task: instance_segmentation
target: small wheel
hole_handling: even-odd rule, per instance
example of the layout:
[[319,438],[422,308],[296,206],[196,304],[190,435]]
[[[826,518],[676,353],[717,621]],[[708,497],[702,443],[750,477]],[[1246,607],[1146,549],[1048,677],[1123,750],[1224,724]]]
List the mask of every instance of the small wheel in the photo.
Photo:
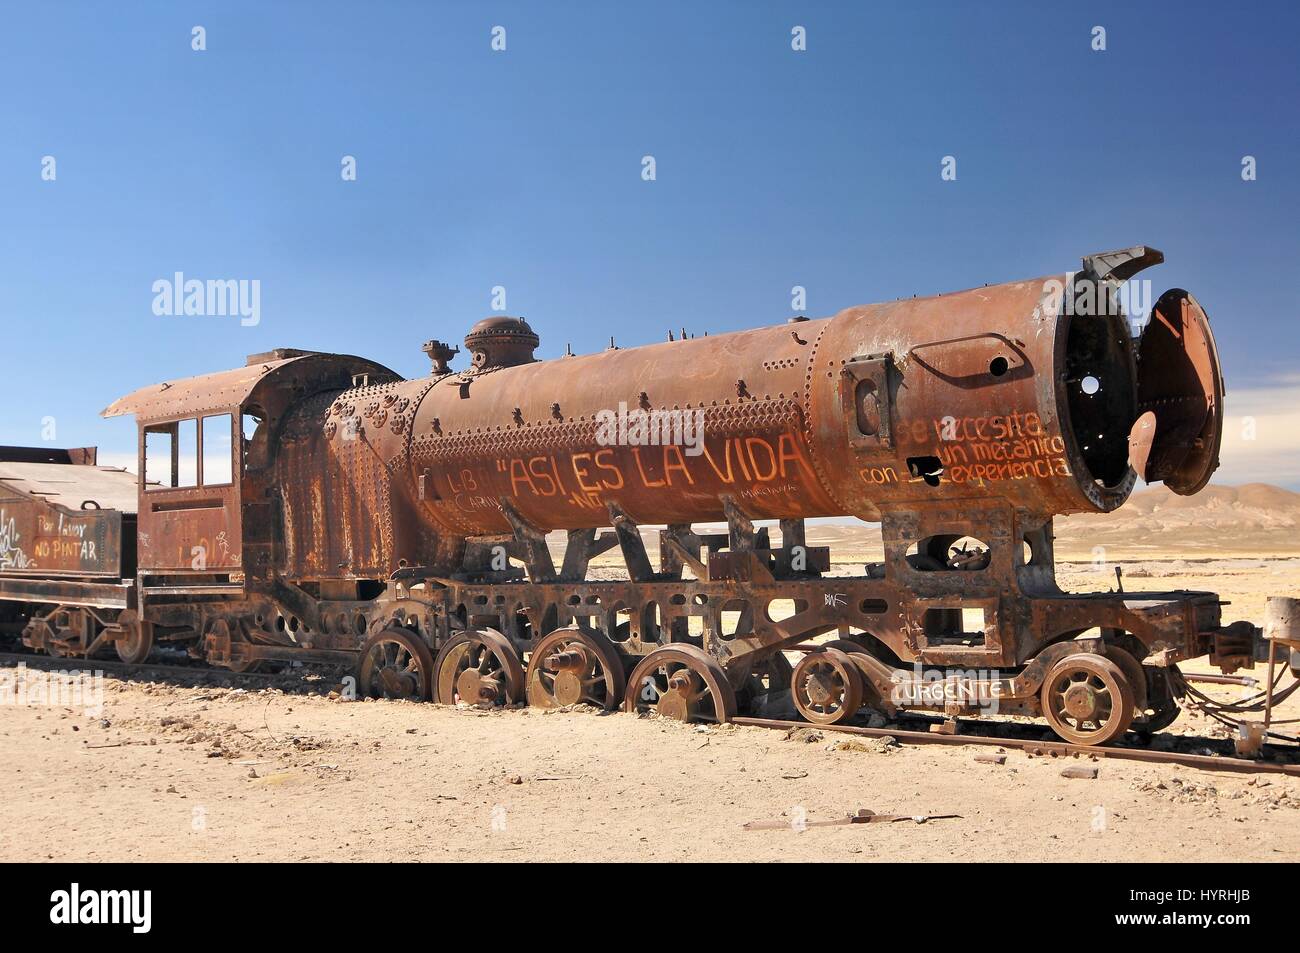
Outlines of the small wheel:
[[531,654],[526,674],[526,695],[530,705],[541,708],[555,708],[584,703],[607,709],[614,709],[622,702],[625,690],[625,679],[623,662],[603,634],[575,625],[551,632],[541,640]]
[[1128,648],[1108,643],[1104,650],[1105,657],[1115,663],[1124,674],[1133,692],[1136,719],[1145,715],[1148,704],[1147,677],[1140,660]]
[[490,708],[511,706],[525,697],[524,671],[518,655],[504,635],[491,628],[465,632],[452,638],[439,652],[435,666],[434,698],[438,703],[452,705],[460,703]]
[[625,711],[632,713],[648,711],[684,722],[707,722],[726,723],[736,716],[736,695],[720,663],[702,649],[686,644],[659,647],[646,655],[636,666],[629,677],[624,704]]
[[152,624],[139,619],[137,613],[132,610],[124,610],[115,621],[115,625],[122,629],[122,636],[114,641],[113,645],[117,655],[122,662],[130,664],[138,664],[144,662],[151,652],[153,641]]
[[[857,658],[868,659],[877,662],[882,661],[872,644],[865,644],[852,638],[833,640],[822,645],[823,649],[836,649],[846,654],[853,660],[863,687],[862,696],[862,704],[891,715],[898,711],[898,705],[893,701],[891,692],[882,690],[873,680],[869,673],[873,667],[869,664],[861,664]],[[865,637],[878,644],[876,639],[869,634]]]
[[[1130,728],[1148,741],[1153,734],[1171,725],[1178,717],[1181,711],[1178,699],[1171,689],[1168,670],[1151,667],[1153,676],[1148,683],[1148,697],[1147,708],[1151,713],[1143,719],[1136,718]],[[1171,666],[1174,673],[1178,673],[1177,666]]]
[[357,689],[362,697],[400,699],[416,701],[428,700],[432,686],[433,659],[429,648],[419,636],[401,628],[389,627],[369,636],[360,649],[357,667]]
[[71,654],[63,642],[58,640],[65,638],[65,634],[70,635],[70,631],[66,629],[56,629],[47,625],[45,638],[42,647],[47,654],[57,658],[70,657]]
[[1135,721],[1131,727],[1137,733],[1148,739],[1154,734],[1170,726],[1179,716],[1181,709],[1176,700],[1162,700],[1154,712],[1143,721]]
[[71,629],[64,627],[56,627],[50,623],[48,619],[33,620],[30,626],[33,631],[32,646],[55,658],[70,657],[76,653],[69,648],[69,642],[76,638]]
[[1053,730],[1066,741],[1082,745],[1102,745],[1123,734],[1131,723],[1134,713],[1133,692],[1120,666],[1100,655],[1084,653],[1064,657],[1050,669],[1040,691],[1043,713]]
[[231,622],[224,618],[217,618],[207,627],[202,643],[205,660],[211,665],[239,675],[260,670],[260,660],[241,657],[235,658],[234,647],[249,643],[238,621],[232,626]]
[[51,642],[54,632],[44,617],[34,616],[27,623],[23,630],[21,638],[23,644],[29,646],[38,652],[42,652],[57,657],[62,653]]
[[792,695],[795,706],[807,721],[822,724],[835,724],[851,718],[861,706],[863,691],[862,678],[856,666],[847,653],[835,648],[821,648],[806,654],[795,666],[792,681]]

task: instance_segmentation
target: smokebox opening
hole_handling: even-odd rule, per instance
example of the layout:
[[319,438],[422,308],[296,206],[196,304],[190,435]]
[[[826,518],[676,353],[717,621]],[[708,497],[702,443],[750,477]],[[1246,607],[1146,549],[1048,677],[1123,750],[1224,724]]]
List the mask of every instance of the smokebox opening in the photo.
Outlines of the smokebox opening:
[[[1074,287],[1076,307],[1062,319],[1068,322],[1061,385],[1071,435],[1076,445],[1075,466],[1086,470],[1079,475],[1104,489],[1124,493],[1131,469],[1149,485],[1160,482],[1179,495],[1191,495],[1203,487],[1217,467],[1223,417],[1223,381],[1213,337],[1205,313],[1188,292],[1174,288],[1160,297],[1139,340],[1130,338],[1127,321],[1109,283],[1098,282],[1083,295],[1088,279],[1081,279]],[[1078,308],[1081,299],[1090,304]]]
[[1088,476],[1107,488],[1116,488],[1126,480],[1129,468],[1128,434],[1137,416],[1134,359],[1125,321],[1117,303],[1111,309],[1103,298],[1097,313],[1070,315],[1065,357],[1065,389],[1070,427]]

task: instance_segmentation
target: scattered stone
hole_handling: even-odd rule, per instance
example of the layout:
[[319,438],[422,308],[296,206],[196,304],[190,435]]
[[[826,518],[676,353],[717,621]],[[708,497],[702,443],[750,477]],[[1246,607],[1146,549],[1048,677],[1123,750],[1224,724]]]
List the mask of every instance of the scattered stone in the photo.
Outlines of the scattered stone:
[[1170,778],[1167,784],[1161,781],[1146,781],[1135,784],[1134,789],[1156,794],[1174,803],[1191,803],[1196,804],[1217,802],[1219,795],[1217,788],[1208,782],[1189,780],[1176,776]]
[[1081,779],[1097,779],[1099,770],[1096,765],[1071,765],[1061,770],[1061,776],[1066,778]]
[[783,740],[810,743],[814,743],[822,741],[825,738],[822,732],[812,728],[796,727],[787,730]]
[[897,739],[892,736],[885,736],[878,738],[853,738],[836,741],[827,746],[827,751],[879,754],[886,754],[898,747]]
[[984,753],[986,754],[978,754],[974,756],[974,761],[980,763],[984,763],[996,765],[1003,765],[1006,761],[1006,754]]

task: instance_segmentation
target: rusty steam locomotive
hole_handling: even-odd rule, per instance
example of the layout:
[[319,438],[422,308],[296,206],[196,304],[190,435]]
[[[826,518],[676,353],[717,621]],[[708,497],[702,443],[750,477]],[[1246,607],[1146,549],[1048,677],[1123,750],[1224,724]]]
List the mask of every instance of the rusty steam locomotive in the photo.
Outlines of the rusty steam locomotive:
[[[1135,338],[1117,301],[1120,284],[1163,256],[1144,246],[1085,258],[1080,272],[845,310],[831,317],[540,362],[537,335],[521,318],[481,320],[465,339],[471,366],[450,369],[457,348],[429,341],[430,375],[410,381],[365,358],[285,349],[252,356],[238,369],[146,387],[113,403],[104,415],[135,414],[139,427],[139,476],[94,466],[93,451],[0,451],[0,617],[34,650],[87,656],[112,646],[123,660],[142,662],[157,643],[182,643],[194,657],[238,671],[293,660],[354,663],[361,692],[449,703],[619,706],[689,720],[724,721],[786,693],[805,719],[829,724],[851,718],[864,706],[977,714],[995,697],[999,712],[1043,717],[1067,741],[1099,745],[1128,730],[1157,731],[1180,711],[1168,669],[1206,653],[1225,670],[1252,664],[1260,631],[1250,623],[1221,624],[1219,598],[1209,591],[1064,593],[1054,578],[1053,516],[1111,510],[1123,504],[1139,476],[1188,495],[1202,488],[1217,465],[1225,390],[1207,317],[1192,295],[1176,288],[1157,298],[1146,331]],[[805,519],[837,515],[881,524],[885,559],[851,576],[832,575],[828,548],[805,545]],[[666,433],[681,418],[698,425],[694,445]],[[592,561],[618,549],[619,571],[597,571]],[[648,548],[644,524],[662,527]]]

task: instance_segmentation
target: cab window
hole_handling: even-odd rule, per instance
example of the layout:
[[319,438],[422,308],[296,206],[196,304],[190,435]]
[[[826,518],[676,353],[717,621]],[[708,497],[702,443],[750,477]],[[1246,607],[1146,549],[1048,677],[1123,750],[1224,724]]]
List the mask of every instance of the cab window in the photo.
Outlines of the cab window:
[[144,429],[144,478],[147,489],[182,488],[195,487],[198,483],[198,423],[194,418],[165,423],[149,425]]
[[203,460],[202,481],[205,486],[229,484],[233,482],[232,431],[232,414],[222,414],[202,417],[202,434]]
[[241,418],[243,465],[245,470],[258,469],[266,465],[266,449],[267,443],[265,422],[265,414],[260,408],[251,407],[246,409]]

